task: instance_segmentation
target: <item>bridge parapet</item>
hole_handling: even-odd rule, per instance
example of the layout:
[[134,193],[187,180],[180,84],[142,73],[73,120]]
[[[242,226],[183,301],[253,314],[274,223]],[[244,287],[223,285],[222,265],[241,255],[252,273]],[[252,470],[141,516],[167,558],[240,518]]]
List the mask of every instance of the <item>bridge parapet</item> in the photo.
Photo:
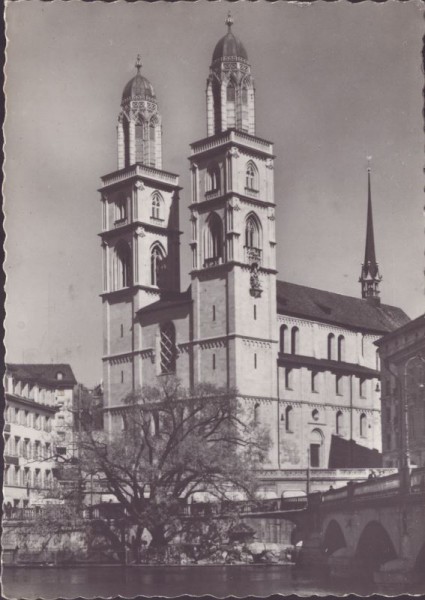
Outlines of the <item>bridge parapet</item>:
[[403,478],[399,472],[383,477],[374,477],[362,482],[349,482],[345,487],[327,491],[322,493],[322,503],[327,504],[342,501],[354,501],[363,499],[366,497],[378,497],[383,498],[387,496],[391,496],[408,491],[413,492],[425,492],[425,468],[418,468],[410,472],[409,486],[407,490],[404,486]]

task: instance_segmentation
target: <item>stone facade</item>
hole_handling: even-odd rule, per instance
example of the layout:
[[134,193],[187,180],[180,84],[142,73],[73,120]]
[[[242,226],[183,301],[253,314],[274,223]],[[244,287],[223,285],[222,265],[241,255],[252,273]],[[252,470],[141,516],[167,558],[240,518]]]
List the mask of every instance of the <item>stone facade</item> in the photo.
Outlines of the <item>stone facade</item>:
[[[382,424],[383,456],[384,465],[390,467],[402,466],[405,459],[407,448],[411,466],[425,467],[425,318],[423,314],[404,326],[385,336],[377,341],[382,367],[382,410],[381,414]],[[406,407],[407,409],[407,424],[406,421]]]
[[[272,442],[268,467],[275,470],[359,466],[370,466],[381,449],[379,368],[374,340],[409,320],[401,310],[380,303],[377,294],[360,299],[277,281],[275,209],[273,144],[255,135],[254,87],[246,50],[232,32],[228,21],[229,32],[216,45],[207,84],[207,137],[190,145],[191,197],[190,207],[192,264],[190,288],[181,293],[179,272],[178,177],[135,158],[119,170],[102,177],[104,284],[104,380],[105,424],[108,429],[121,428],[126,394],[144,385],[156,385],[162,376],[175,373],[187,387],[204,382],[237,389],[239,398],[269,430]],[[143,86],[133,84],[138,75],[125,86],[126,104],[133,102],[132,92],[137,86],[138,102],[155,96],[151,84],[144,78]],[[134,156],[134,152],[121,147],[119,138],[118,156]],[[362,459],[354,458],[358,449],[363,450]],[[348,450],[340,454],[344,441]]]

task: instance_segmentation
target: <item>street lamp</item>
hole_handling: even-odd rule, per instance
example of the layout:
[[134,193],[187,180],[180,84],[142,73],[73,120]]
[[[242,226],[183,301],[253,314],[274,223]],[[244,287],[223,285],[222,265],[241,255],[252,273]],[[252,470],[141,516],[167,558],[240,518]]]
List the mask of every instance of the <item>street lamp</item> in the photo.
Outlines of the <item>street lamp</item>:
[[[409,408],[408,385],[408,368],[411,363],[416,360],[420,360],[424,366],[425,364],[425,359],[421,353],[410,357],[406,362],[404,366],[404,372],[402,401],[403,401],[402,407],[403,411],[402,426],[402,438],[401,451],[400,466],[403,473],[403,481],[405,489],[408,487],[409,481],[410,454],[409,433]],[[422,382],[421,387],[425,386]]]

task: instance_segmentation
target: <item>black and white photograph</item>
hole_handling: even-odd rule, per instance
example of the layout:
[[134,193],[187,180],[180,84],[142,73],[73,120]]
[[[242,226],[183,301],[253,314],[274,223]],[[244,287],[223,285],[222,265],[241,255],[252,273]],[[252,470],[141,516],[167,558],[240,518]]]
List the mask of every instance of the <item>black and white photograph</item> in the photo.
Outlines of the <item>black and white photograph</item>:
[[216,597],[425,595],[425,404],[424,15],[420,0],[309,2],[228,0],[104,2],[6,1],[5,102],[3,188],[6,274],[2,518],[2,597],[15,600],[203,596]]

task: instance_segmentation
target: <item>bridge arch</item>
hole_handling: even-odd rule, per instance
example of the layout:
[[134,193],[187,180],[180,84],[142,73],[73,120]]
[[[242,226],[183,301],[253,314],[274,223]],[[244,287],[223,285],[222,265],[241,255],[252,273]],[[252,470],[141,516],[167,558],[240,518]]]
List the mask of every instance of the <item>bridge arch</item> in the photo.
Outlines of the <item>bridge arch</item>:
[[337,550],[347,546],[344,534],[340,525],[334,518],[329,523],[326,530],[323,543],[323,549],[326,554],[329,555],[333,554]]
[[383,564],[398,557],[389,534],[382,524],[377,521],[370,521],[363,530],[358,542],[356,552],[356,558],[363,564],[366,571],[372,572],[378,570],[382,564]]

